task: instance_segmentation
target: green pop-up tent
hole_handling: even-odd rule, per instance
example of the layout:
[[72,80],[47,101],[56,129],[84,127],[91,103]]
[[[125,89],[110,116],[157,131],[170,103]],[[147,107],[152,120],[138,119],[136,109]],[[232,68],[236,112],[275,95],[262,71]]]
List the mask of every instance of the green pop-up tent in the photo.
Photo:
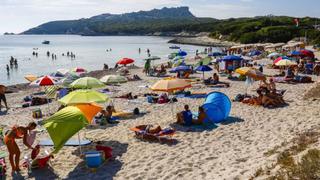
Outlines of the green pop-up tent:
[[55,149],[53,153],[57,153],[71,137],[81,130],[84,127],[88,124],[88,121],[82,111],[78,108],[73,106],[71,106],[64,108],[56,113],[44,122],[44,126],[47,130],[52,140],[54,145],[54,149]]

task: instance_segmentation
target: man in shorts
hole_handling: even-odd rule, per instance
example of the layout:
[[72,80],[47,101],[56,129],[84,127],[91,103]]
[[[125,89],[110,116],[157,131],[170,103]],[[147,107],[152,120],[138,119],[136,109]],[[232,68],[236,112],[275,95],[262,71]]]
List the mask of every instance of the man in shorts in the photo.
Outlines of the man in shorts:
[[2,104],[1,106],[1,101],[3,101],[7,110],[8,110],[8,108],[5,95],[6,87],[4,85],[0,85],[0,112],[1,110]]

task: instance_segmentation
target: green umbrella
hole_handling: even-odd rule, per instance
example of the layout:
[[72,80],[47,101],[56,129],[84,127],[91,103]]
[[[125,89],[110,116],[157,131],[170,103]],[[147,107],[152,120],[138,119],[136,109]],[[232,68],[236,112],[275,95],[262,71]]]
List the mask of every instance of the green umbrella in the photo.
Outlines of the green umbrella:
[[54,145],[54,149],[55,149],[53,153],[57,153],[71,137],[81,130],[84,127],[88,124],[88,121],[85,116],[79,108],[72,106],[71,106],[64,108],[56,113],[44,122],[44,126],[47,130],[52,140]]
[[103,77],[99,80],[106,84],[112,84],[123,83],[127,82],[127,78],[123,76],[115,75],[108,75]]
[[72,83],[70,85],[71,88],[78,89],[87,89],[96,88],[100,88],[105,86],[101,81],[95,78],[89,77],[82,77],[84,78],[80,78],[76,80]]
[[92,102],[99,103],[105,103],[109,99],[106,95],[93,90],[76,90],[78,91],[74,91],[65,96],[61,99],[60,98],[59,102],[65,105],[79,104],[90,103],[94,103]]

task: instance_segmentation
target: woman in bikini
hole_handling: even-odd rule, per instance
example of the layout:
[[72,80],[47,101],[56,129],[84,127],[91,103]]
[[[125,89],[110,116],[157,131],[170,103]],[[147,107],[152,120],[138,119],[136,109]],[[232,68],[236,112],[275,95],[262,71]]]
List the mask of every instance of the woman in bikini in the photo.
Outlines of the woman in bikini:
[[23,143],[30,149],[34,149],[33,148],[29,143],[28,145],[27,139],[29,132],[35,129],[37,125],[36,123],[32,122],[30,123],[29,123],[27,127],[23,127],[21,126],[17,127],[13,127],[12,129],[7,132],[4,138],[4,142],[6,145],[9,152],[9,158],[12,169],[12,173],[20,171],[19,166],[20,154],[20,150],[16,142],[15,143],[15,139],[23,139]]

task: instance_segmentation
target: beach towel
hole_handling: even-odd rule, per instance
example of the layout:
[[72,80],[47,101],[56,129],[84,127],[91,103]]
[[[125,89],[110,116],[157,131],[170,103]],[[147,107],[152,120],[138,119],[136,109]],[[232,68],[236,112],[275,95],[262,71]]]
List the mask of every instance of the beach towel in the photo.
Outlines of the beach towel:
[[[64,145],[65,146],[83,146],[91,144],[91,141],[89,140],[80,140],[80,144],[79,145],[79,141],[77,140],[70,139],[72,140],[68,140]],[[42,146],[52,146],[54,145],[51,139],[43,139],[42,141],[41,139],[39,145]]]

